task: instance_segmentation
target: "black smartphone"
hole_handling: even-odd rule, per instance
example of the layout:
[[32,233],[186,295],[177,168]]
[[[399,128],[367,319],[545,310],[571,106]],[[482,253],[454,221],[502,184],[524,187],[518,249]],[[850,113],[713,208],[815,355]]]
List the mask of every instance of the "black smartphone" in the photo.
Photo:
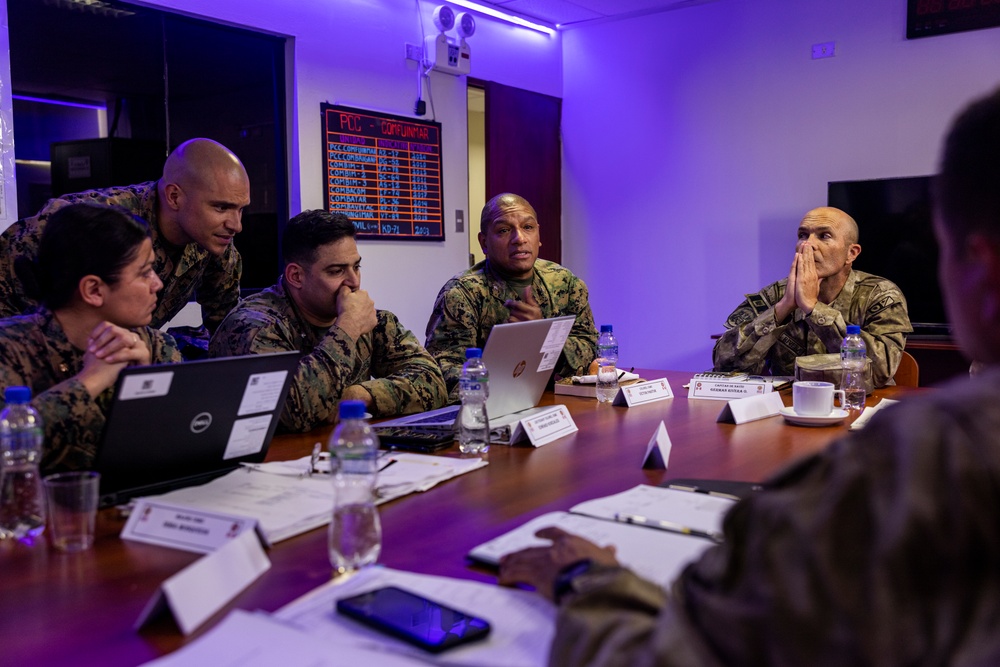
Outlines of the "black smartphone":
[[433,452],[451,447],[455,439],[455,434],[450,430],[446,432],[433,432],[423,431],[401,427],[384,427],[380,428],[376,426],[374,430],[379,437],[382,447],[387,448],[423,452]]
[[433,653],[439,653],[455,646],[485,638],[490,633],[490,625],[486,620],[478,618],[415,594],[396,587],[385,587],[362,594],[338,600],[336,606],[338,612]]

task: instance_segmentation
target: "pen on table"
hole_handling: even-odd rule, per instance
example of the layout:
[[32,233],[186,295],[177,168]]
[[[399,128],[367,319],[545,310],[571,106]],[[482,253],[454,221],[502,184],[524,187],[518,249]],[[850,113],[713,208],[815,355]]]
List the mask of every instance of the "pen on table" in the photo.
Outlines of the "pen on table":
[[723,492],[713,491],[698,487],[693,487],[674,484],[670,484],[667,488],[708,495],[737,501],[742,499],[738,496]]
[[381,472],[385,470],[389,467],[397,462],[397,459],[390,459],[390,460],[385,463],[385,464],[378,468],[378,472]]
[[656,529],[688,535],[708,539],[717,543],[721,543],[723,539],[720,533],[706,531],[695,529],[672,522],[647,518],[642,516],[629,514],[615,513],[615,520],[619,522],[645,526]]

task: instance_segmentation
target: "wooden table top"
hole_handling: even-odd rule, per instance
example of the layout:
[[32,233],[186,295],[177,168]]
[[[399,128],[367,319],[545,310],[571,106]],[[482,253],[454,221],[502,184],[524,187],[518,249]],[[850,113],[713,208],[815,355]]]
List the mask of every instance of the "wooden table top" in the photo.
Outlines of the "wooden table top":
[[[545,512],[567,509],[581,501],[623,491],[640,483],[657,484],[669,478],[709,478],[760,481],[793,459],[812,453],[846,432],[846,425],[818,428],[790,426],[778,416],[738,426],[715,423],[724,402],[709,400],[688,400],[683,386],[693,373],[648,371],[641,371],[648,380],[667,376],[676,398],[633,408],[615,407],[584,398],[546,394],[542,404],[563,403],[568,407],[580,431],[540,448],[493,446],[488,454],[490,466],[448,481],[425,493],[413,494],[380,506],[383,534],[382,564],[397,569],[495,582],[493,571],[469,564],[464,555],[473,547]],[[30,548],[19,544],[0,544],[0,636],[6,639],[2,662],[9,664],[73,664],[134,665],[163,654],[198,636],[184,638],[170,620],[160,620],[139,632],[133,629],[134,622],[162,581],[196,560],[199,555],[118,539],[125,520],[113,508],[100,512],[94,549],[67,555],[40,544]],[[210,626],[233,608],[273,611],[331,579],[324,527],[279,543],[268,552],[272,567],[205,626]],[[316,441],[326,442],[330,427],[306,434],[277,436],[270,447],[269,461],[307,456]],[[642,470],[641,465],[646,446],[662,419],[673,444],[668,471]],[[868,404],[884,396],[897,396],[908,390],[891,388],[877,391]],[[455,446],[443,455],[459,456]],[[784,391],[785,404],[790,404],[790,392]]]

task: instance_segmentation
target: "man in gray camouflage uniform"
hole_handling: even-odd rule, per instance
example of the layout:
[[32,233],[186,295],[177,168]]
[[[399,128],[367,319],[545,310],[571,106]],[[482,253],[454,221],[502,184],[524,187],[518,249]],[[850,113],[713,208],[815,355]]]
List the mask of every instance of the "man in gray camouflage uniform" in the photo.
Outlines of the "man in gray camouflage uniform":
[[146,220],[150,226],[155,256],[154,269],[163,284],[150,326],[157,328],[166,323],[194,297],[201,304],[204,324],[211,333],[238,301],[242,261],[232,239],[242,228],[241,213],[250,202],[248,177],[240,160],[225,147],[209,139],[193,139],[179,145],[165,161],[162,179],[140,184],[71,194],[50,200],[36,216],[18,221],[0,235],[0,318],[32,310],[38,303],[26,295],[14,269],[17,257],[35,258],[45,223],[54,211],[72,203],[93,202],[118,206]]
[[729,317],[726,323],[727,331],[716,343],[713,353],[714,368],[718,371],[743,371],[756,374],[794,375],[795,357],[838,352],[848,324],[859,324],[871,363],[875,387],[891,384],[902,354],[906,334],[912,331],[903,294],[892,281],[852,269],[852,263],[861,251],[856,221],[844,212],[828,206],[809,211],[799,225],[796,252],[788,277],[772,284],[747,298]]
[[452,399],[457,398],[457,384],[465,358],[466,347],[484,347],[493,325],[503,323],[534,320],[575,314],[576,319],[555,371],[563,376],[585,373],[595,356],[597,336],[585,282],[557,263],[538,259],[539,229],[536,214],[531,204],[518,195],[506,193],[494,197],[483,207],[479,240],[486,259],[447,281],[438,294],[426,331],[426,348],[439,362]]
[[297,350],[303,353],[281,419],[286,429],[304,431],[335,421],[339,400],[363,400],[376,418],[440,408],[446,401],[445,386],[436,362],[390,311],[377,310],[367,292],[360,289],[360,257],[354,237],[354,225],[346,216],[312,209],[296,216],[287,224],[281,245],[286,267],[279,283],[241,302],[222,323],[209,344],[212,357]]

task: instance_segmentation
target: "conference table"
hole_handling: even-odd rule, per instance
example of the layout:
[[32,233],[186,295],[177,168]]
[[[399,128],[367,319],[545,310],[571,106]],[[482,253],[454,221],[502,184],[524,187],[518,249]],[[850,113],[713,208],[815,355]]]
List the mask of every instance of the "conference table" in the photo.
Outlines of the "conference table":
[[[447,481],[428,491],[406,496],[380,506],[383,534],[382,565],[413,572],[495,582],[495,572],[466,560],[468,550],[542,513],[567,509],[582,501],[623,491],[642,483],[656,485],[674,477],[761,481],[794,459],[813,453],[847,432],[847,424],[820,428],[793,426],[777,416],[739,425],[716,423],[723,401],[687,398],[686,384],[693,372],[639,370],[645,379],[667,378],[675,398],[629,408],[597,403],[594,399],[546,393],[541,404],[565,404],[580,430],[542,447],[493,445],[488,454],[489,466]],[[0,664],[74,664],[135,665],[169,652],[196,638],[234,608],[274,611],[331,579],[324,527],[275,544],[267,553],[273,566],[197,632],[185,638],[167,616],[138,631],[132,626],[162,582],[199,558],[197,554],[119,539],[125,520],[116,508],[100,511],[94,548],[77,554],[60,553],[46,544],[0,544]],[[308,456],[315,442],[327,442],[329,427],[304,434],[278,435],[270,445],[268,461]],[[643,469],[642,462],[649,442],[662,420],[673,444],[666,470]],[[884,397],[899,398],[914,390],[892,387],[876,391],[867,401],[871,406]],[[786,406],[791,404],[790,390],[781,392]],[[456,445],[441,454],[459,457]]]

